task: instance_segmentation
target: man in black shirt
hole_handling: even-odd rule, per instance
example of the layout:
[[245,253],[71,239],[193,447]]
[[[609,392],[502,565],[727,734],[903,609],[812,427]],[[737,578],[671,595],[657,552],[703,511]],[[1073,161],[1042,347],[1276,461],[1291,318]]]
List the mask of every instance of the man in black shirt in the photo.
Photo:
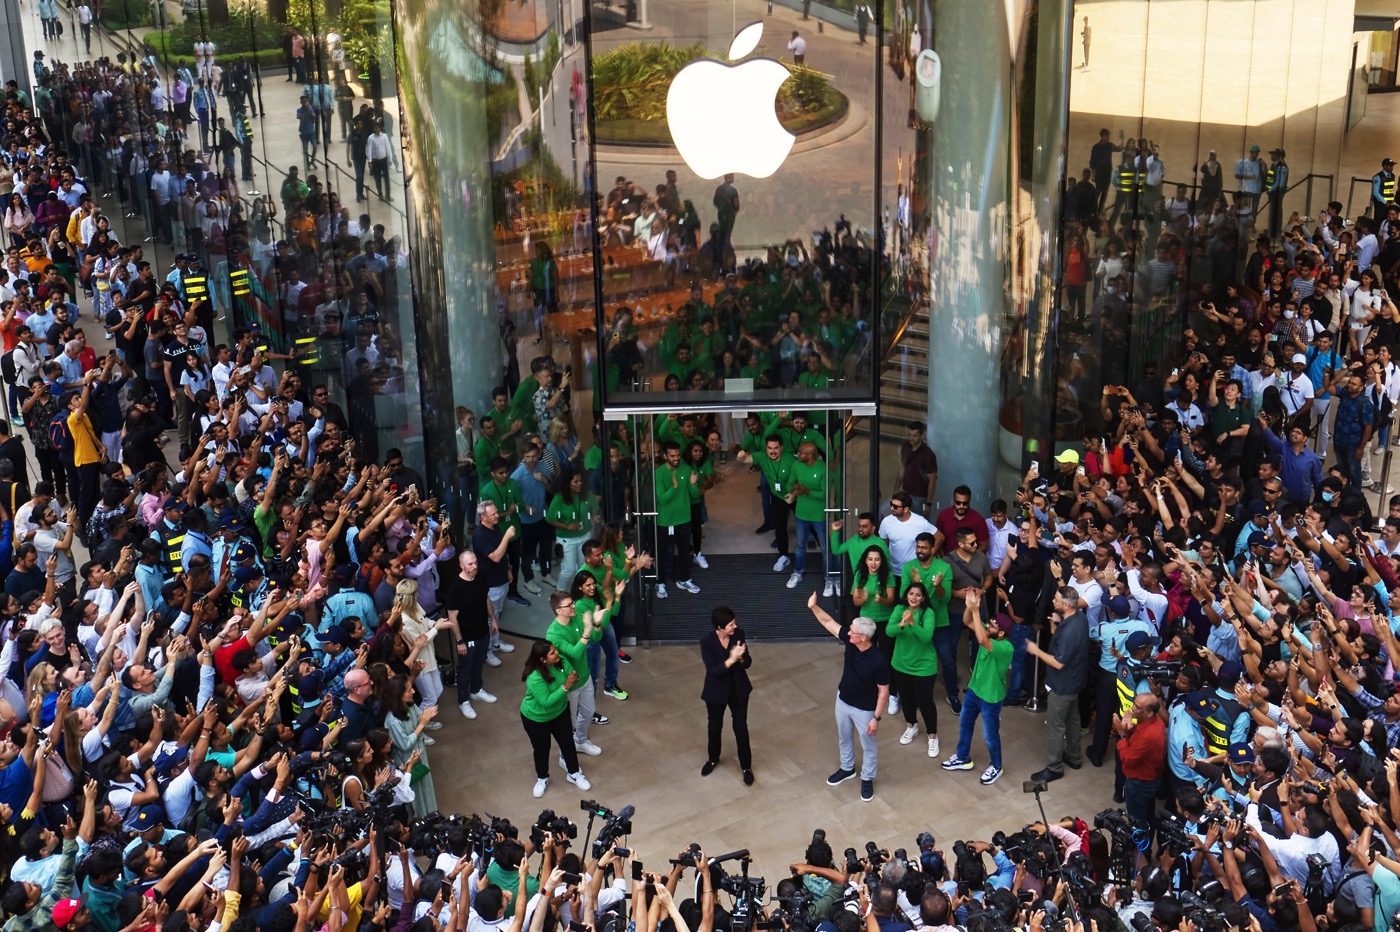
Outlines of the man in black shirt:
[[845,655],[835,708],[840,754],[840,766],[827,780],[828,785],[837,785],[855,776],[854,737],[858,736],[862,747],[861,800],[869,802],[872,798],[878,760],[877,730],[890,695],[891,668],[883,652],[872,648],[876,625],[871,619],[857,617],[846,630],[829,614],[817,604],[817,594],[814,590],[808,601],[808,606],[822,626],[845,644]]
[[1089,637],[1087,617],[1078,608],[1080,598],[1077,590],[1068,585],[1056,590],[1050,619],[1053,630],[1048,652],[1033,639],[1026,641],[1026,652],[1046,663],[1048,763],[1045,768],[1032,776],[1033,780],[1053,781],[1062,778],[1064,765],[1076,770],[1081,768],[1079,695],[1086,683],[1088,671]]
[[[478,560],[480,574],[488,589],[491,617],[499,621],[512,577],[508,555],[509,544],[516,537],[516,529],[512,526],[501,530],[499,510],[493,501],[481,501],[477,509],[477,524],[472,533],[472,549]],[[493,667],[501,664],[494,651],[509,652],[515,650],[513,645],[500,643],[498,630],[492,629],[491,642],[485,662]]]
[[474,551],[466,550],[459,555],[459,574],[449,579],[441,598],[448,619],[453,625],[458,660],[457,689],[460,710],[465,718],[474,719],[477,715],[471,704],[472,699],[489,703],[495,703],[497,698],[484,690],[483,673],[493,634],[498,634],[497,616],[488,594],[489,587],[482,574],[479,559]]

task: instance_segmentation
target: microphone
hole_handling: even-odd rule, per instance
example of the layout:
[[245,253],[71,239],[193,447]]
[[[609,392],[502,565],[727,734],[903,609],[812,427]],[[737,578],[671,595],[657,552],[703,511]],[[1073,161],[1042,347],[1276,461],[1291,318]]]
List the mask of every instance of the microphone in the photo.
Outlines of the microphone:
[[740,849],[707,859],[709,864],[718,864],[730,860],[744,858],[748,858],[750,853],[748,849]]
[[632,818],[635,813],[635,806],[630,804],[623,807],[617,814],[616,818],[620,820],[627,820]]

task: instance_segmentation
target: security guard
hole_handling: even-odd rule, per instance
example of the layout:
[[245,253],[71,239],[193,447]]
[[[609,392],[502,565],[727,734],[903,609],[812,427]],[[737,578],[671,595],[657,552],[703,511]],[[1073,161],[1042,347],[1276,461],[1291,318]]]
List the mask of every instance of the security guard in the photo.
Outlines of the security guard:
[[242,154],[242,181],[254,181],[252,163],[254,131],[246,109],[240,108],[234,114],[235,137],[239,144]]
[[1126,208],[1130,219],[1136,216],[1139,187],[1146,179],[1140,178],[1136,165],[1135,154],[1125,149],[1122,162],[1114,169],[1114,179],[1115,199],[1110,214],[1110,225],[1116,225],[1120,211]]
[[159,564],[166,577],[183,571],[181,556],[186,533],[182,519],[186,506],[183,500],[170,496],[163,502],[163,517],[149,535],[161,545]]
[[1382,160],[1380,171],[1372,177],[1371,197],[1372,215],[1376,220],[1385,219],[1387,206],[1395,201],[1396,189],[1396,173],[1392,170],[1396,162],[1388,157]]
[[236,514],[228,513],[221,518],[218,535],[213,539],[211,558],[211,579],[217,584],[222,581],[226,554],[228,558],[228,571],[231,575],[237,564],[235,557],[240,546],[245,547],[252,555],[252,559],[256,560],[256,550],[253,546],[250,539],[245,536],[246,522]]
[[[1105,601],[1105,618],[1100,624],[1096,635],[1091,631],[1091,637],[1096,639],[1100,646],[1099,668],[1096,674],[1096,707],[1104,713],[1095,715],[1093,742],[1086,755],[1094,766],[1102,766],[1109,742],[1112,710],[1123,708],[1117,693],[1119,661],[1114,652],[1123,655],[1130,654],[1128,639],[1137,633],[1151,640],[1153,627],[1144,620],[1130,618],[1131,606],[1126,596],[1116,595]],[[1131,706],[1131,696],[1126,705]]]
[[1269,217],[1268,228],[1269,235],[1276,237],[1282,232],[1283,218],[1283,199],[1288,187],[1289,168],[1285,160],[1285,151],[1281,147],[1269,150],[1271,160],[1265,174],[1265,189],[1268,194]]
[[252,288],[253,281],[249,268],[231,258],[227,263],[229,287],[230,311],[236,326],[244,326],[256,319],[254,299]]
[[1235,698],[1234,687],[1245,671],[1240,662],[1231,660],[1222,664],[1217,672],[1218,687],[1212,697],[1218,702],[1218,709],[1201,724],[1207,746],[1207,753],[1213,757],[1226,754],[1230,745],[1243,742],[1247,739],[1249,714]]
[[262,570],[253,563],[239,568],[233,573],[232,585],[230,589],[230,601],[234,608],[242,607],[255,612],[262,600],[266,586],[266,581]]

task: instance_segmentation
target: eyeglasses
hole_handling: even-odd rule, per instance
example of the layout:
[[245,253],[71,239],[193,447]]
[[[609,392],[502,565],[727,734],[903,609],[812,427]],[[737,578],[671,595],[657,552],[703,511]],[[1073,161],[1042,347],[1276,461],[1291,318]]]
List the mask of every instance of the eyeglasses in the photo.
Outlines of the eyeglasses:
[[968,501],[959,501],[955,500],[953,504],[955,508],[965,508],[969,506],[970,502]]

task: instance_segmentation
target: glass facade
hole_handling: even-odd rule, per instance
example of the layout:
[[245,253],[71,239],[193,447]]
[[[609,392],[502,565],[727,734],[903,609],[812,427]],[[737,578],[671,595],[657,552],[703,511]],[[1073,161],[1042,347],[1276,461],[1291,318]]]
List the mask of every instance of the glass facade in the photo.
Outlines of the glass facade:
[[[945,452],[940,490],[967,483],[980,500],[1007,489],[1012,472],[1099,431],[1103,387],[1138,384],[1164,352],[1215,332],[1207,306],[1262,232],[1286,233],[1290,216],[1315,217],[1341,195],[1336,148],[1352,103],[1346,91],[1352,24],[1343,4],[1322,2],[1274,16],[1253,0],[961,3],[938,0],[657,3],[646,0],[401,0],[273,3],[300,38],[235,5],[231,12],[191,0],[188,19],[159,28],[148,49],[191,76],[189,133],[203,131],[250,223],[248,242],[205,242],[220,307],[323,383],[377,461],[393,447],[464,515],[494,454],[532,431],[559,456],[593,467],[607,412],[762,409],[854,412],[831,429],[863,478],[844,477],[850,505],[885,497],[906,420],[928,421],[932,447]],[[308,108],[222,150],[217,133],[267,98],[287,99],[283,63]],[[219,73],[209,73],[198,43],[219,42]],[[724,445],[738,442],[741,420],[718,419]],[[774,168],[757,157],[769,142],[783,150]],[[302,159],[278,155],[296,132]]]

